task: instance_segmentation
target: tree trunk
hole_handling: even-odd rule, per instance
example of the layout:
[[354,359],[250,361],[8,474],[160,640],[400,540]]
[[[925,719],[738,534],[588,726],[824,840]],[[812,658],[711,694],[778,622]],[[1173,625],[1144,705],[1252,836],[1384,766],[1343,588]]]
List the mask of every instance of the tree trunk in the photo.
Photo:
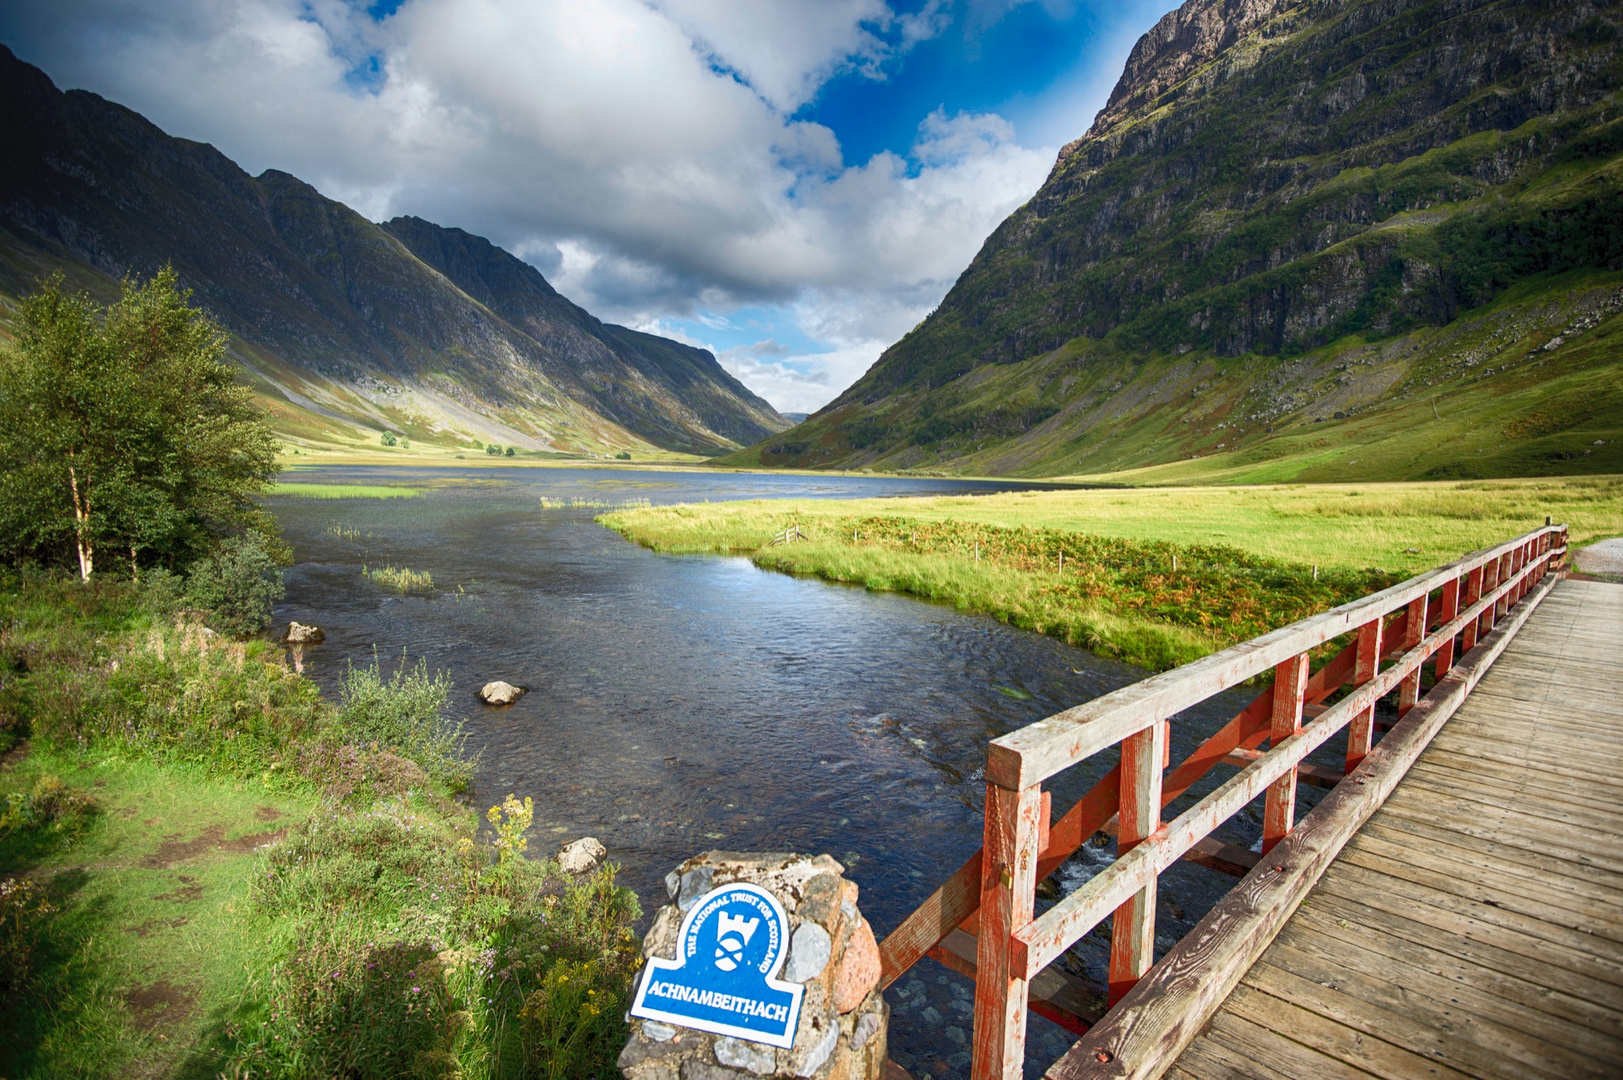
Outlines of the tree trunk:
[[138,573],[137,552],[135,544],[132,542],[129,547],[130,567],[131,571],[132,581],[138,581],[139,577]]
[[88,500],[88,491],[82,499],[74,466],[70,464],[68,468],[73,505],[76,522],[76,547],[81,571],[82,581],[88,582],[93,569],[93,548],[89,533],[90,506]]

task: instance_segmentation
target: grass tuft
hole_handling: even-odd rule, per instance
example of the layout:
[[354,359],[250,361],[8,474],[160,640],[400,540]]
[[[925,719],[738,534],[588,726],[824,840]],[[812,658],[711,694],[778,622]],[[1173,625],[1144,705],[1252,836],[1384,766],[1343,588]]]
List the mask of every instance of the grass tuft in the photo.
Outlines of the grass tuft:
[[403,566],[399,567],[389,564],[379,567],[362,566],[362,574],[377,584],[392,588],[404,593],[430,591],[434,585],[431,574],[426,571],[415,571]]

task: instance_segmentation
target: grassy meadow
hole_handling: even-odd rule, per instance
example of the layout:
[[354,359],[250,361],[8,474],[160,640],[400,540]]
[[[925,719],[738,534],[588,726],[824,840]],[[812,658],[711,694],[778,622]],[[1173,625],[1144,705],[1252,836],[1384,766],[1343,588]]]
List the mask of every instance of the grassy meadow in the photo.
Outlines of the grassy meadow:
[[[1623,534],[1623,477],[1503,481],[1079,490],[864,500],[772,500],[634,509],[603,515],[598,520],[644,546],[667,553],[747,554],[763,567],[945,602],[1155,669],[1169,668],[1542,525],[1547,516],[1569,525],[1574,543]],[[772,537],[797,524],[803,541],[773,546]]]
[[0,580],[0,971],[0,1077],[610,1077],[625,1034],[619,1018],[637,961],[635,896],[615,884],[613,867],[575,876],[524,855],[533,807],[510,797],[487,811],[488,833],[459,794],[470,775],[457,724],[444,715],[451,686],[421,664],[351,670],[335,703],[287,666],[283,648],[263,640],[236,642],[212,633],[165,595],[164,582]]

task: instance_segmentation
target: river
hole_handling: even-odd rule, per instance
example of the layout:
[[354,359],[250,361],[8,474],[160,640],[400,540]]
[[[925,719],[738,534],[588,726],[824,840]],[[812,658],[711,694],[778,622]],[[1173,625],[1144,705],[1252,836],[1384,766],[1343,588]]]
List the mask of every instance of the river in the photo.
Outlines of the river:
[[[468,748],[479,755],[475,805],[482,808],[510,792],[536,801],[531,850],[547,854],[581,835],[597,836],[650,913],[665,900],[663,877],[675,864],[703,850],[828,852],[843,862],[862,891],[860,904],[882,938],[979,845],[986,740],[1143,677],[1139,669],[942,605],[760,571],[744,558],[654,555],[593,522],[594,509],[542,509],[541,499],[649,500],[656,504],[782,497],[845,498],[1012,490],[1021,483],[570,468],[463,468],[317,467],[284,474],[284,482],[420,485],[428,489],[413,498],[268,499],[296,553],[277,618],[319,625],[328,637],[306,655],[307,672],[331,692],[346,664],[423,659],[455,680],[455,714],[467,717]],[[916,1076],[967,1074],[971,983],[926,960],[892,987],[891,1056]],[[1231,882],[1184,863],[1163,877],[1160,908],[1163,946],[1193,924]],[[1174,726],[1174,759],[1239,709],[1251,695],[1230,693],[1185,716]],[[386,562],[433,573],[434,591],[406,597],[370,583],[360,568]],[[1061,1028],[1032,1016],[1027,1072],[1036,1076],[1070,1044]],[[1070,770],[1054,787],[1057,813],[1113,763],[1105,759]],[[482,706],[474,692],[493,678],[528,686],[532,692],[504,710]],[[1102,976],[1104,951],[1097,937],[1085,941],[1073,962]],[[1249,844],[1255,823],[1241,816],[1228,836]],[[1077,860],[1070,877],[1085,877],[1088,860]]]

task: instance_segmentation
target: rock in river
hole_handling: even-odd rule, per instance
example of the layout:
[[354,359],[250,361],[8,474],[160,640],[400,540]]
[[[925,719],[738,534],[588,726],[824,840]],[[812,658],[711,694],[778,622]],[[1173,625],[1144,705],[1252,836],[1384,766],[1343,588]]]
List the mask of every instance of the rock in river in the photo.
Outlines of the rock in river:
[[291,621],[284,639],[288,644],[306,644],[324,642],[325,634],[319,627],[301,624],[295,621]]
[[563,846],[557,854],[557,860],[562,870],[571,873],[583,873],[596,868],[600,861],[606,854],[606,849],[597,839],[588,836]]
[[495,705],[506,705],[514,703],[526,692],[525,688],[517,686],[499,680],[486,683],[479,692],[479,696],[486,704]]

